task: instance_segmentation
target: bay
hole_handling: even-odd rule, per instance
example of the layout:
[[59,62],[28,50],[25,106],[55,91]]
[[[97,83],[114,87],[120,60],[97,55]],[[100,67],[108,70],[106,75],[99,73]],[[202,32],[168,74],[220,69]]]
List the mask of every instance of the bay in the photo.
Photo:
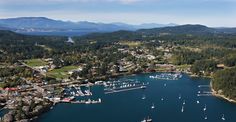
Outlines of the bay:
[[[43,122],[53,122],[51,121],[60,122],[138,122],[142,121],[145,117],[150,116],[153,120],[153,122],[222,122],[222,115],[223,113],[227,122],[236,122],[236,104],[231,103],[219,98],[212,96],[197,96],[198,92],[210,92],[210,87],[200,87],[198,85],[209,86],[210,79],[202,78],[192,78],[185,74],[184,73],[182,78],[177,80],[166,80],[152,79],[148,77],[151,75],[155,75],[160,73],[152,73],[148,74],[140,74],[132,76],[123,76],[114,80],[122,80],[131,79],[140,81],[145,83],[150,82],[146,89],[142,89],[111,94],[104,94],[104,86],[93,86],[91,89],[93,93],[92,97],[77,98],[80,99],[89,99],[87,98],[95,99],[102,98],[102,104],[92,104],[88,105],[82,104],[72,104],[62,103],[58,104],[51,110],[44,114],[39,117],[36,121]],[[146,98],[144,101],[141,97],[145,94]],[[151,109],[152,104],[155,104],[155,109]],[[184,112],[180,112],[183,105],[184,107]],[[206,104],[208,110],[203,111]],[[207,115],[207,120],[203,119]],[[181,99],[179,99],[180,93],[181,95]],[[185,105],[182,104],[185,100]]]

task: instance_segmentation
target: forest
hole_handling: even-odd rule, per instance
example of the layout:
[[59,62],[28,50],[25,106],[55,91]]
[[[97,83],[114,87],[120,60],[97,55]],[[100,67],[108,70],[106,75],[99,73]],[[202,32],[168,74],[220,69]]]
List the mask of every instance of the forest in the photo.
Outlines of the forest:
[[[234,96],[236,84],[232,82],[235,81],[233,73],[235,73],[236,57],[236,35],[227,33],[181,33],[174,31],[168,31],[164,34],[163,30],[155,33],[155,30],[146,31],[148,30],[140,30],[135,32],[129,31],[120,31],[109,33],[95,33],[77,37],[73,37],[74,43],[67,42],[68,37],[56,36],[32,36],[19,34],[9,31],[0,31],[0,59],[1,65],[12,65],[16,63],[20,60],[47,58],[52,58],[55,65],[59,68],[64,66],[77,65],[85,63],[87,64],[82,72],[73,74],[72,77],[82,76],[86,78],[91,78],[97,74],[92,75],[91,68],[94,67],[98,67],[97,70],[98,74],[106,76],[110,66],[107,64],[117,64],[117,61],[125,57],[130,61],[131,61],[135,64],[141,64],[142,68],[148,67],[145,64],[146,60],[138,60],[129,54],[117,52],[117,48],[129,48],[129,46],[121,45],[117,43],[124,41],[131,41],[140,42],[142,46],[153,52],[153,54],[161,59],[159,62],[148,62],[154,65],[157,63],[164,63],[177,65],[191,65],[190,70],[193,74],[213,77],[214,88],[226,90],[224,92],[229,96]],[[161,57],[165,54],[156,50],[156,48],[160,46],[166,48],[171,49],[172,58],[163,60]],[[0,70],[1,78],[5,75],[16,75],[15,71],[7,68]],[[217,64],[221,64],[225,67],[218,67]],[[229,87],[233,88],[227,91]],[[231,80],[227,77],[233,78]],[[138,50],[138,47],[134,50]]]

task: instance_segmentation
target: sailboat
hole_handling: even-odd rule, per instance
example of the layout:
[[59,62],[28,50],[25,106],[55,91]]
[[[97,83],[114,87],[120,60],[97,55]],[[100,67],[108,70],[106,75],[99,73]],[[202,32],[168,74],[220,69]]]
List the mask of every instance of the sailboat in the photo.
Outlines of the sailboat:
[[181,99],[181,94],[179,94],[179,99]]
[[201,103],[197,100],[197,102],[196,100],[197,104]]
[[206,111],[207,107],[206,109],[206,103],[205,106],[203,109],[203,111]]
[[184,106],[182,106],[181,112],[184,112]]
[[222,119],[224,122],[225,120],[224,114],[223,113],[221,120]]
[[145,95],[143,95],[142,99],[144,99],[142,100],[146,99]]
[[207,114],[204,118],[205,120],[209,119],[207,117]]
[[155,107],[153,103],[151,107],[153,110]]
[[152,122],[152,120],[153,119],[149,118],[149,115],[147,119],[145,117],[144,120],[140,121],[143,122]]
[[183,105],[185,105],[185,99],[183,102]]

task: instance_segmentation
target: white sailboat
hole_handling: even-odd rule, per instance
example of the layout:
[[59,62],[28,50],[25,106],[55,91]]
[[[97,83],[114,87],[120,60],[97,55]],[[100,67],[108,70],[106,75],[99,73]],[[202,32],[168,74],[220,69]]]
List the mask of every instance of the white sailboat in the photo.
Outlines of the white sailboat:
[[181,94],[179,94],[179,99],[181,99]]
[[182,112],[184,112],[184,106],[182,106],[181,111]]
[[224,122],[225,120],[224,114],[223,113],[221,120],[222,119]]
[[183,104],[184,106],[186,104],[184,99]]
[[206,105],[205,103],[205,108],[204,106],[203,111],[206,111],[207,110]]
[[145,95],[143,95],[142,99],[144,99],[142,100],[146,99]]
[[197,100],[197,102],[196,100],[197,104],[201,103]]
[[151,107],[151,109],[154,109],[155,107],[154,102]]
[[203,118],[206,120],[208,119],[207,115]]
[[152,119],[148,117],[147,120],[145,117],[144,120],[140,121],[143,122],[152,122]]

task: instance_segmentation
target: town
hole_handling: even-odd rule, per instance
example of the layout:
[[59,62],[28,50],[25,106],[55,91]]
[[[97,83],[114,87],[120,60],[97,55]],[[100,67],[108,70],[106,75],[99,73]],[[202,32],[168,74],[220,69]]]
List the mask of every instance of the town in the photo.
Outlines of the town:
[[[173,41],[169,34],[165,34],[161,33],[156,36],[144,34],[132,36],[131,38],[121,39],[126,33],[118,33],[99,36],[65,37],[45,37],[41,38],[36,36],[34,37],[22,38],[27,40],[17,41],[13,39],[8,40],[14,45],[22,52],[15,53],[14,48],[7,48],[8,44],[4,42],[0,46],[1,51],[0,78],[1,94],[0,99],[2,110],[0,111],[7,113],[1,118],[4,122],[21,121],[28,121],[36,119],[40,114],[52,109],[57,103],[80,104],[98,104],[103,102],[102,98],[90,99],[82,96],[90,96],[94,94],[89,88],[95,85],[106,84],[105,82],[113,78],[141,73],[160,72],[173,72],[190,74],[192,76],[197,76],[212,77],[216,71],[232,68],[235,64],[229,64],[234,58],[235,49],[227,47],[232,45],[220,46],[215,41],[213,46],[198,46],[203,44],[201,39],[197,41],[194,36],[191,40],[188,34],[184,37],[178,37]],[[105,92],[107,94],[123,91],[122,87],[126,87],[130,89],[139,89],[146,88],[146,84],[123,84],[118,88],[114,88]],[[232,58],[221,60],[223,54],[232,55]],[[166,75],[172,79],[177,79],[179,76]],[[26,44],[28,48],[21,47],[18,43]],[[109,37],[112,35],[116,36],[118,34],[119,39]],[[150,78],[162,78],[162,76],[153,76]],[[189,44],[192,40],[196,41],[193,45]],[[77,101],[75,97],[85,98]],[[215,51],[221,52],[215,55]],[[21,37],[16,37],[20,39]]]

